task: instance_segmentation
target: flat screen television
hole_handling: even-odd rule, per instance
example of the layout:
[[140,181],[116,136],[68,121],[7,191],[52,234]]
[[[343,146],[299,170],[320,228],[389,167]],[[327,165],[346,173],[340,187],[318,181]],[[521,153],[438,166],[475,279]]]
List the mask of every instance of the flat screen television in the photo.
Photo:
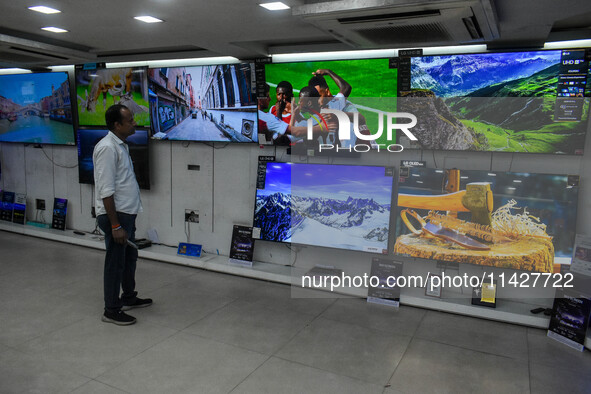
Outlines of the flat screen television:
[[186,141],[225,142],[235,142],[250,143],[257,142],[257,106],[254,91],[254,69],[249,62],[239,64],[195,66],[149,69],[150,110],[153,138]]
[[391,168],[367,166],[332,165],[268,162],[263,175],[264,180],[259,179],[256,195],[254,218],[254,227],[260,229],[260,240],[300,244],[384,254],[388,253],[388,246],[393,177]]
[[414,57],[410,59],[410,91],[400,92],[399,111],[413,113],[419,121],[411,130],[419,142],[412,143],[402,138],[403,144],[410,148],[425,149],[491,151],[561,154],[583,154],[589,111],[589,99],[584,97],[589,90],[587,83],[588,62],[586,58],[586,51],[582,49],[447,55]]
[[63,145],[75,145],[75,138],[72,120],[72,106],[70,96],[70,86],[67,72],[49,72],[45,73],[39,73],[0,75],[0,142],[9,142],[32,143]]
[[[322,98],[321,106],[339,110],[352,114],[357,112],[361,115],[357,123],[364,134],[376,134],[380,127],[380,117],[384,123],[382,135],[376,139],[374,143],[386,146],[396,143],[396,135],[388,140],[383,112],[396,112],[397,82],[398,69],[391,66],[390,59],[382,58],[380,59],[362,59],[276,63],[265,64],[265,81],[269,85],[271,99],[268,109],[263,110],[277,115],[277,87],[282,88],[286,82],[292,87],[294,100],[293,104],[283,111],[280,118],[289,123],[291,113],[290,108],[296,106],[301,89],[309,85],[322,87],[317,79],[313,79],[315,72],[326,83],[334,100]],[[338,141],[334,132],[324,133],[320,136],[320,143],[333,144],[348,147],[365,141],[356,141],[352,127],[350,131],[352,138],[348,141]],[[302,142],[302,138],[292,138],[291,141],[284,138],[277,138],[273,140],[275,144],[287,144],[297,142]],[[351,87],[342,90],[339,86],[340,79]],[[304,113],[303,118],[310,118],[314,113]],[[354,118],[349,114],[350,128]],[[343,98],[337,98],[339,93],[344,94]]]
[[430,259],[539,272],[555,272],[561,264],[570,264],[576,228],[578,189],[578,176],[465,170],[444,170],[414,167],[409,169],[409,176],[401,177],[399,183],[396,216],[396,240],[394,248],[394,254]]
[[124,105],[130,109],[138,126],[150,126],[147,80],[147,68],[102,68],[91,70],[84,70],[82,66],[76,66],[76,82],[77,104],[79,126],[106,126],[105,117],[105,110],[112,105],[119,103]]
[[[79,169],[79,183],[84,184],[94,184],[93,150],[95,146],[109,131],[105,129],[77,129],[77,136],[78,157]],[[149,152],[148,142],[149,138],[147,130],[136,129],[136,133],[126,139],[128,145],[131,158],[133,163],[135,175],[141,189],[150,189]]]

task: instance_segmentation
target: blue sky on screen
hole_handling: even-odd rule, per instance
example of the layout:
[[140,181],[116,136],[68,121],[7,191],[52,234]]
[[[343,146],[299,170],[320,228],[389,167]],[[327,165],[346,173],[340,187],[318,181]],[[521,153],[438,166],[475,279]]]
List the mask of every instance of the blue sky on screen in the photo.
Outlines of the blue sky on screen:
[[67,74],[63,72],[57,72],[55,73],[40,73],[24,74],[6,75],[0,76],[0,95],[11,100],[16,103],[21,105],[25,105],[39,102],[43,97],[50,96],[52,92],[52,84],[56,90],[67,78]]
[[349,197],[367,199],[371,198],[381,204],[390,204],[392,189],[392,177],[385,176],[385,169],[381,167],[334,165],[298,164],[292,167],[292,194],[304,197],[320,197],[345,200]]

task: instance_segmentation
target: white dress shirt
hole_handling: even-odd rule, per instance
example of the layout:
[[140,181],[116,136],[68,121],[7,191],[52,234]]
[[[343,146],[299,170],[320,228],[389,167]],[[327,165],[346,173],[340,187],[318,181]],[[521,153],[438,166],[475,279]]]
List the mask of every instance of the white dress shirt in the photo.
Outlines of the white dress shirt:
[[114,196],[116,211],[128,214],[136,214],[142,211],[139,186],[136,179],[128,146],[112,132],[110,130],[107,135],[97,143],[94,149],[93,156],[95,188],[95,203],[97,215],[106,214],[103,202],[103,198]]
[[259,120],[265,123],[268,130],[273,132],[273,140],[277,139],[280,136],[284,135],[288,127],[288,124],[269,112],[269,113],[264,112],[258,109],[258,116]]

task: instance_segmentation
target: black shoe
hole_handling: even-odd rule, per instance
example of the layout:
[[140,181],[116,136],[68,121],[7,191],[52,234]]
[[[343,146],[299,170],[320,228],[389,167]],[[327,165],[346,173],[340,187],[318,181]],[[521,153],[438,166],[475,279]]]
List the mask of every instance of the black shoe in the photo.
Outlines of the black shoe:
[[134,301],[131,303],[122,305],[122,310],[125,311],[136,308],[141,308],[146,307],[152,305],[152,299],[149,298],[143,299],[136,297]]
[[120,310],[119,311],[113,312],[105,311],[101,319],[104,322],[113,323],[117,325],[130,325],[136,323],[137,319],[129,315]]

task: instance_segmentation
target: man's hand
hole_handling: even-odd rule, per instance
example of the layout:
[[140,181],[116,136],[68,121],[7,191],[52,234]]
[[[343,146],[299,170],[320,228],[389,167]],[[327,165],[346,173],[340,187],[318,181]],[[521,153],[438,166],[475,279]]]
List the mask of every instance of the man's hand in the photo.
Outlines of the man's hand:
[[338,119],[336,115],[329,113],[323,113],[321,116],[323,117],[328,127],[328,131],[332,132],[337,131],[338,131]]
[[115,242],[122,245],[126,244],[127,242],[128,237],[126,231],[122,228],[120,228],[116,230],[112,230],[112,235]]
[[315,76],[319,76],[330,75],[331,73],[331,71],[327,69],[319,69],[312,73]]

